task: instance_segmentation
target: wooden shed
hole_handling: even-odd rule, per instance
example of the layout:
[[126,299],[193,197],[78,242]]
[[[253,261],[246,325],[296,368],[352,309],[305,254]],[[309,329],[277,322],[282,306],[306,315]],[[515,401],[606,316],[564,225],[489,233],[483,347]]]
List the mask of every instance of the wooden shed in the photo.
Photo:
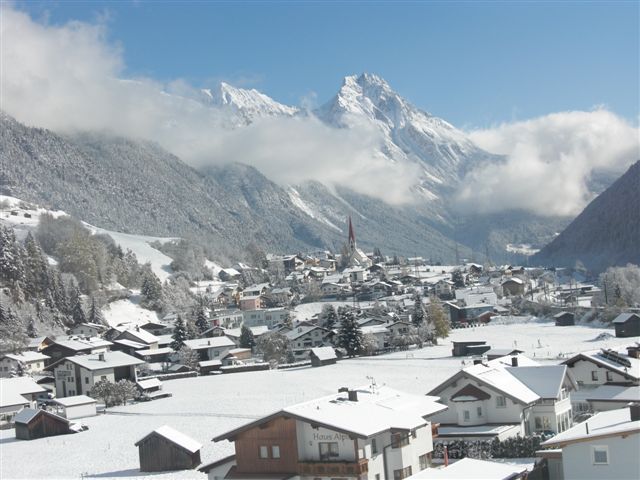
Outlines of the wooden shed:
[[28,440],[71,433],[69,426],[70,424],[69,420],[44,410],[38,410],[29,408],[25,408],[18,413],[14,418],[15,426],[15,435],[17,439]]
[[570,312],[561,312],[554,315],[555,325],[558,326],[571,326],[575,325],[575,318],[574,313]]
[[454,341],[453,343],[452,356],[457,357],[462,356],[466,356],[470,354],[469,347],[482,347],[478,348],[472,349],[474,354],[481,354],[490,349],[490,345],[486,345],[486,341]]
[[153,431],[134,444],[139,448],[140,470],[143,472],[153,472],[182,470],[195,468],[201,463],[200,452],[202,445],[194,440],[170,427],[165,425]]
[[335,364],[337,361],[337,356],[334,347],[318,347],[316,348],[312,348],[309,355],[311,360],[312,367],[317,367],[325,365]]
[[623,313],[616,317],[613,321],[616,337],[631,337],[640,336],[640,315],[633,313]]

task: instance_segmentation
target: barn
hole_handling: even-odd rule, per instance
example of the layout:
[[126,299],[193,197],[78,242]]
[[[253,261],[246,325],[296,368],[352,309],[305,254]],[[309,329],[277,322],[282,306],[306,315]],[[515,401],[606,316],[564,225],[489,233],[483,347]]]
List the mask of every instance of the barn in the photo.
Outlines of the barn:
[[337,358],[335,350],[333,347],[317,347],[311,349],[309,356],[310,356],[312,366],[317,367],[325,365],[335,364],[337,362]]
[[139,448],[140,470],[143,472],[153,472],[183,470],[196,468],[201,463],[200,452],[202,445],[194,440],[170,427],[165,425],[156,429],[134,444]]
[[623,313],[616,317],[613,321],[616,337],[631,337],[640,336],[640,315],[633,313]]
[[571,326],[575,325],[575,318],[574,313],[570,312],[561,312],[554,315],[555,325],[558,326]]
[[44,410],[38,410],[29,408],[25,408],[18,413],[14,418],[15,426],[15,435],[17,439],[28,440],[71,433],[69,426],[69,420]]

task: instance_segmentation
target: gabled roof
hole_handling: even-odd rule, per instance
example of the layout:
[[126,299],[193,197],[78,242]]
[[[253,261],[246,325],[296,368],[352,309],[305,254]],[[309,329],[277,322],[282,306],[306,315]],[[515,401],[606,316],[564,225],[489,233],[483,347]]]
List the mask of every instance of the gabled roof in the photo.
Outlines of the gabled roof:
[[148,378],[150,379],[146,379],[138,380],[136,384],[138,387],[144,390],[151,388],[162,387],[162,382],[157,378]]
[[120,339],[124,335],[128,334],[139,340],[143,343],[148,345],[158,342],[158,338],[154,335],[147,331],[143,329],[130,329],[121,333],[116,339],[116,340]]
[[409,431],[427,424],[425,418],[448,408],[437,402],[437,398],[400,392],[385,386],[383,387],[367,387],[356,389],[358,401],[349,401],[347,392],[339,393],[291,406],[214,438],[213,441],[233,440],[238,434],[266,423],[276,418],[292,418],[337,432],[364,438],[368,438],[379,433],[391,430]]
[[66,397],[54,399],[53,402],[61,405],[67,407],[97,403],[95,399],[85,395],[78,395],[74,396]]
[[451,400],[456,401],[468,401],[485,400],[491,398],[491,395],[476,386],[471,384],[467,384],[461,389],[455,393],[451,396]]
[[0,378],[0,407],[21,405],[28,404],[30,401],[23,396],[38,393],[45,393],[46,389],[39,385],[32,379],[29,377],[17,377],[13,378]]
[[582,360],[593,363],[611,371],[615,372],[628,379],[636,382],[640,380],[640,359],[630,357],[624,352],[620,352],[620,356],[630,363],[630,367],[617,362],[610,357],[605,356],[601,350],[593,350],[595,351],[582,352],[561,363],[571,366],[575,364],[578,361]]
[[[69,361],[86,369],[92,371],[128,366],[133,366],[142,364],[145,362],[123,352],[115,351],[110,351],[99,354],[83,355],[79,355],[65,358],[56,364],[59,365],[65,361]],[[101,355],[104,360],[99,359]]]
[[156,429],[136,442],[134,446],[138,446],[148,438],[153,435],[158,435],[162,437],[187,451],[190,453],[194,453],[201,449],[203,445],[182,433],[166,425],[164,425]]
[[26,363],[37,361],[45,360],[51,358],[48,356],[37,352],[29,351],[25,351],[18,354],[6,354],[1,358],[8,358],[19,362]]
[[615,324],[620,324],[625,323],[633,317],[640,318],[640,315],[633,313],[623,313],[619,315],[613,320],[614,325]]
[[631,402],[640,400],[640,385],[630,386],[606,385],[602,385],[592,390],[586,391],[585,400],[590,401],[619,402]]
[[325,329],[321,327],[308,325],[301,326],[295,327],[291,330],[283,334],[290,340],[294,340],[314,330],[318,329],[325,333],[327,333]]
[[29,424],[32,420],[38,416],[43,415],[48,416],[54,419],[67,425],[70,423],[67,419],[52,413],[44,410],[38,409],[25,408],[19,412],[14,418],[14,423],[25,424]]
[[640,433],[640,420],[631,421],[630,410],[627,406],[627,408],[612,410],[599,413],[584,422],[580,423],[565,431],[542,443],[541,446],[547,447],[562,446],[569,444],[609,436],[618,436],[627,435],[633,433],[637,434]]
[[560,395],[560,391],[564,382],[567,369],[566,365],[551,365],[547,366],[534,366],[530,367],[526,366],[511,367],[507,367],[507,371],[543,399],[557,399]]
[[320,360],[331,360],[337,358],[334,347],[316,347],[311,349],[311,354],[315,356]]

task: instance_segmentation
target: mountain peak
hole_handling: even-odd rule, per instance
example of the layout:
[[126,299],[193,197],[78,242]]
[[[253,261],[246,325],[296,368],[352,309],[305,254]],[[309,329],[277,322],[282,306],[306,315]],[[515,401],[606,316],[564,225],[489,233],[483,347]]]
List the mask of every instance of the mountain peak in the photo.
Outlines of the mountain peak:
[[297,112],[297,108],[282,104],[274,100],[256,89],[246,89],[235,87],[225,82],[220,82],[216,89],[203,89],[202,91],[207,102],[218,107],[229,109],[240,115],[243,119],[243,123],[249,124],[258,119],[267,117],[284,116],[292,116]]

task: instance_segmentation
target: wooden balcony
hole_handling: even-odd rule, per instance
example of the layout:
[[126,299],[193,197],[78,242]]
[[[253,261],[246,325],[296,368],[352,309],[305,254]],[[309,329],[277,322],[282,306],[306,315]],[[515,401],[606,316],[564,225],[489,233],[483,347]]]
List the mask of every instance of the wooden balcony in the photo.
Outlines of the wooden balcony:
[[302,475],[325,476],[350,476],[363,474],[368,472],[368,459],[359,459],[361,460],[351,462],[343,461],[298,461],[298,473]]

